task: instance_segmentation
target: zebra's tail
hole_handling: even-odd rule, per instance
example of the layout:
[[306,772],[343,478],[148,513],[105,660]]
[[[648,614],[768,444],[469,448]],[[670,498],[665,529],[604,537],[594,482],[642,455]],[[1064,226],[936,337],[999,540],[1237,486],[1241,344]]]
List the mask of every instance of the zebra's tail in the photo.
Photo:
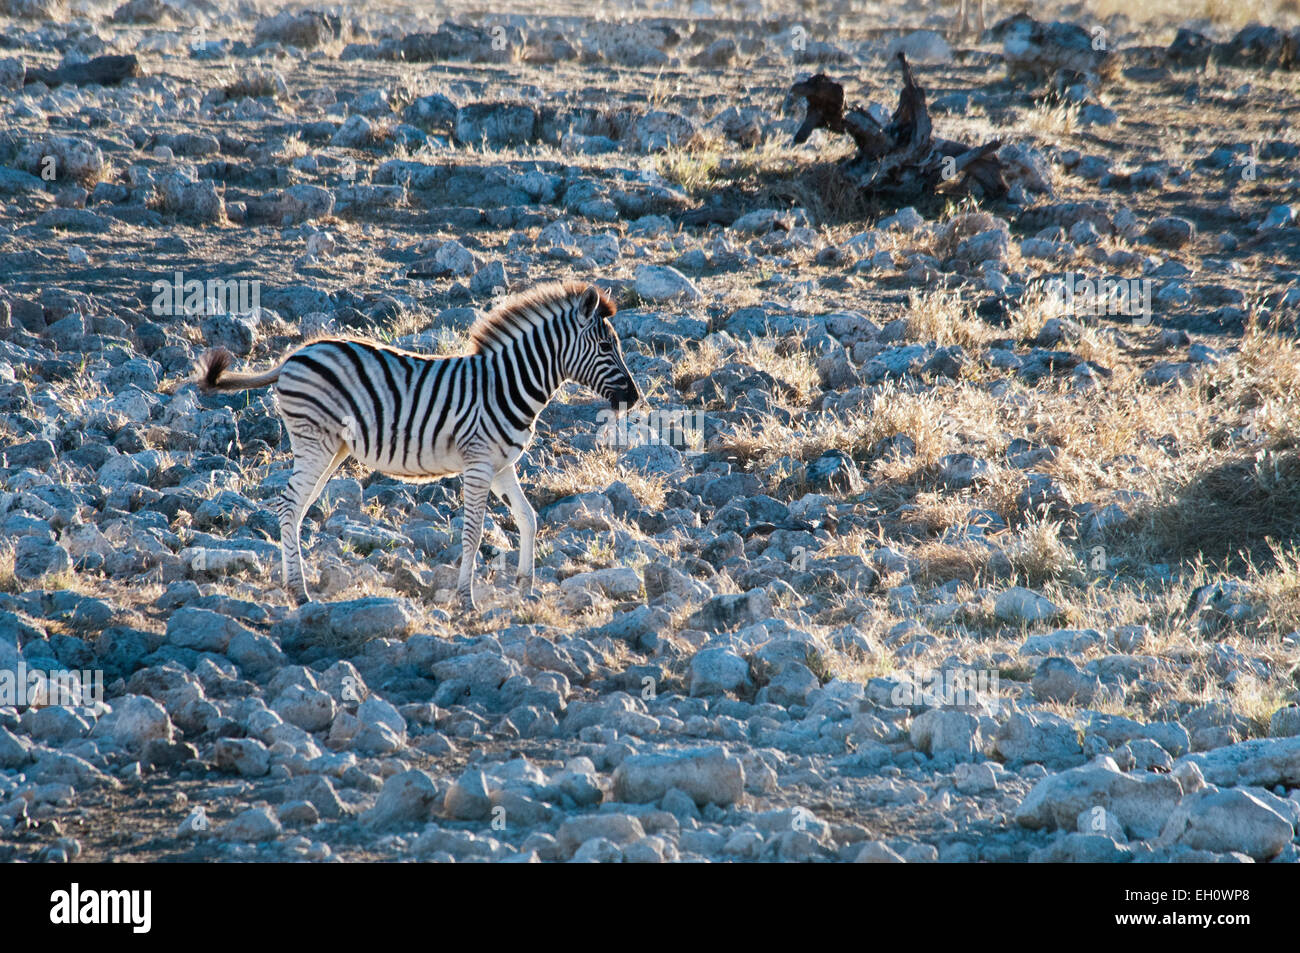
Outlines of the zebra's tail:
[[283,365],[278,365],[262,373],[232,373],[228,370],[233,359],[231,352],[224,348],[214,348],[203,353],[197,363],[193,380],[202,393],[229,392],[264,387],[276,381],[280,374]]

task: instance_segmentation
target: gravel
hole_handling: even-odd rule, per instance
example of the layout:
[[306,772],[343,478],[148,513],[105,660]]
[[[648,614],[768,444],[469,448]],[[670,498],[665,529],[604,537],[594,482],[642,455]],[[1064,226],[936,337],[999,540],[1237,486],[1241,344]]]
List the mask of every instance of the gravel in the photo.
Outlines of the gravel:
[[[1300,700],[1292,680],[1300,639],[1272,624],[1270,593],[1245,574],[1124,551],[1123,534],[1169,515],[1154,481],[1185,458],[1153,408],[1218,392],[1240,368],[1248,311],[1293,320],[1295,211],[1274,194],[1298,175],[1295,145],[1186,138],[1188,158],[1130,154],[1125,128],[1144,113],[1133,88],[1106,87],[1106,63],[1074,24],[1035,33],[1019,18],[999,44],[1014,69],[1079,72],[1064,93],[1103,155],[1085,155],[1023,125],[999,150],[1013,189],[997,204],[886,208],[876,222],[825,204],[807,181],[750,187],[734,150],[788,141],[799,124],[773,97],[801,70],[872,68],[897,49],[910,56],[941,120],[976,105],[993,118],[1032,108],[1037,96],[932,30],[816,41],[789,15],[769,24],[501,17],[414,33],[396,13],[352,20],[308,9],[256,18],[222,3],[222,38],[198,43],[162,4],[136,0],[115,12],[15,20],[0,67],[0,751],[0,859],[395,860],[523,862],[1103,862],[1300,860]],[[598,281],[621,306],[613,322],[650,404],[613,426],[602,403],[569,388],[543,412],[520,476],[541,523],[534,602],[513,590],[518,526],[493,500],[481,555],[482,615],[462,616],[451,601],[460,557],[459,478],[419,484],[345,468],[308,512],[302,539],[319,598],[299,609],[282,592],[276,499],[288,477],[289,448],[268,392],[203,396],[183,380],[203,347],[226,347],[243,367],[263,367],[317,333],[360,334],[423,352],[451,350],[499,297],[553,276]],[[1016,314],[1065,275],[1137,282],[1150,315]],[[1095,460],[1038,401],[1142,403]],[[37,63],[77,65],[101,48],[138,51],[144,75],[110,86],[24,82]],[[1240,69],[1287,68],[1282,37],[1246,32],[1222,43],[1175,40],[1171,68],[1211,47]],[[1245,488],[1275,460],[1258,435],[1258,422],[1215,409],[1214,448],[1242,448]],[[644,71],[709,69],[719,86],[646,96]],[[1186,82],[1143,83],[1143,93],[1185,111]],[[554,65],[603,77],[591,90],[554,88]],[[1196,74],[1200,95],[1232,102],[1228,76]],[[58,674],[85,679],[89,695],[60,705]],[[1235,192],[1246,155],[1271,187]],[[1081,494],[1080,472],[1124,483]],[[76,850],[58,831],[76,819]]]

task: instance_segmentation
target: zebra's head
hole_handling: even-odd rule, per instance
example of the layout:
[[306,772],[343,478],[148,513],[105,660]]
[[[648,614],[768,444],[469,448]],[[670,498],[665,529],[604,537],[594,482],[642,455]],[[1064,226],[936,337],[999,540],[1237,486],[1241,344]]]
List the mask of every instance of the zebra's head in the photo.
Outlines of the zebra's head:
[[638,403],[642,396],[624,360],[618,336],[609,319],[617,309],[611,300],[593,285],[588,285],[577,299],[577,332],[570,347],[565,369],[568,378],[594,391],[609,401],[616,413],[623,413]]

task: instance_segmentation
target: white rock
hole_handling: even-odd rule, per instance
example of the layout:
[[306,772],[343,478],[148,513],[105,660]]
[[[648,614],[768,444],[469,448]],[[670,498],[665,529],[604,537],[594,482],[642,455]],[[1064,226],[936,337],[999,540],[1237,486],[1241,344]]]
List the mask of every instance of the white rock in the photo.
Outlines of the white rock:
[[449,788],[444,798],[444,810],[450,817],[460,820],[480,820],[487,817],[492,808],[491,794],[482,770],[468,769]]
[[995,602],[994,613],[999,620],[1013,624],[1030,624],[1052,620],[1061,617],[1061,609],[1052,602],[1035,591],[1021,587],[1012,587],[999,595]]
[[1144,839],[1158,835],[1184,795],[1177,782],[1169,776],[1149,774],[1139,776],[1122,773],[1111,758],[1100,758],[1096,762],[1048,776],[1039,781],[1021,803],[1015,814],[1016,821],[1026,828],[1075,830],[1080,814],[1098,805],[1113,813],[1123,825],[1126,834]]
[[911,743],[919,750],[935,756],[950,755],[962,760],[969,760],[979,753],[981,746],[979,719],[971,713],[959,710],[931,708],[918,715],[913,721],[910,731]]
[[924,219],[914,207],[909,206],[900,210],[896,213],[879,222],[876,227],[880,230],[887,230],[894,229],[904,232],[911,232],[916,230],[924,224]]
[[456,240],[450,240],[440,245],[434,255],[434,261],[440,270],[452,275],[461,276],[471,274],[475,269],[476,264],[473,254]]
[[635,275],[635,291],[642,299],[656,303],[676,301],[696,302],[704,297],[687,277],[671,266],[653,265],[642,265],[637,268]]
[[131,753],[139,753],[149,741],[157,739],[168,742],[173,741],[174,729],[166,710],[155,699],[141,695],[128,695],[117,699],[111,712],[98,721],[93,732],[94,736],[110,738],[118,745]]
[[315,232],[307,239],[307,254],[318,257],[333,255],[337,246],[333,236],[328,232]]
[[245,777],[261,777],[266,775],[270,768],[270,753],[265,745],[253,738],[223,738],[218,740],[214,750],[214,760],[219,769],[239,774]]
[[1084,834],[1102,834],[1119,843],[1125,843],[1127,839],[1124,833],[1123,826],[1113,813],[1100,805],[1096,805],[1080,813],[1077,820],[1077,832]]
[[1185,797],[1170,817],[1161,834],[1159,843],[1166,846],[1176,844],[1217,853],[1238,851],[1259,860],[1269,860],[1290,843],[1296,833],[1292,821],[1251,793],[1240,789],[1222,789],[1208,787]]
[[225,575],[243,572],[260,573],[263,569],[256,553],[250,550],[201,547],[185,547],[179,554],[182,563],[195,573],[208,573],[214,575]]
[[262,842],[274,840],[279,837],[282,832],[281,824],[272,809],[265,807],[248,809],[239,814],[224,825],[220,831],[220,836],[227,840],[247,842]]
[[958,791],[964,794],[973,795],[996,791],[998,786],[996,776],[991,766],[985,762],[978,762],[974,763],[964,762],[956,765],[954,771],[954,784]]
[[952,49],[942,35],[933,30],[919,30],[894,39],[887,45],[885,53],[886,60],[892,62],[899,52],[903,52],[910,63],[918,64],[948,63],[952,58]]
[[1264,230],[1282,228],[1293,223],[1296,217],[1296,213],[1292,206],[1285,205],[1272,206],[1259,229]]
[[362,824],[372,829],[385,830],[418,825],[427,821],[437,801],[437,790],[432,778],[423,771],[411,770],[391,776],[387,779],[374,806],[362,816]]
[[864,842],[855,859],[855,863],[905,863],[904,858],[882,841],[876,840]]
[[323,731],[329,728],[336,714],[335,701],[328,693],[299,685],[293,685],[286,688],[275,701],[272,707],[284,720],[309,732]]
[[636,599],[642,591],[642,581],[639,573],[628,567],[615,567],[611,568],[576,574],[561,581],[561,591],[566,593],[577,590],[594,591],[616,600]]
[[745,772],[740,760],[719,747],[715,747],[679,754],[654,754],[634,755],[624,759],[614,773],[614,793],[617,800],[638,803],[657,801],[672,788],[678,788],[701,806],[711,803],[725,806],[733,803],[743,795],[745,784]]
[[691,676],[690,693],[693,697],[731,692],[749,683],[749,663],[730,649],[722,647],[700,650],[692,659],[690,666]]
[[1213,785],[1228,786],[1243,784],[1270,788],[1280,784],[1290,787],[1300,786],[1300,737],[1253,739],[1234,744],[1184,756],[1175,763],[1175,773],[1184,764],[1191,764],[1199,768],[1206,781]]
[[619,847],[642,840],[646,835],[641,823],[631,815],[616,813],[574,816],[564,821],[555,835],[562,851],[567,854],[572,853],[581,846],[596,838],[601,838]]
[[634,131],[642,151],[647,152],[660,151],[688,141],[696,134],[698,128],[694,121],[685,116],[664,110],[653,110],[636,120]]

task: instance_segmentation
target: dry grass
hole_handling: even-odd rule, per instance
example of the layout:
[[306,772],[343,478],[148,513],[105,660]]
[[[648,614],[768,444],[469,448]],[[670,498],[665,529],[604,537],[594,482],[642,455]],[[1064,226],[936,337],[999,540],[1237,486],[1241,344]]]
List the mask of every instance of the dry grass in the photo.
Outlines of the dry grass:
[[680,391],[686,392],[693,383],[706,377],[724,363],[723,353],[715,342],[706,340],[693,347],[686,349],[683,356],[674,365],[673,385]]
[[1021,127],[1028,131],[1049,139],[1056,139],[1073,135],[1078,128],[1081,104],[1059,101],[1052,99],[1044,99],[1035,103],[1020,122]]
[[1039,289],[1031,289],[1014,304],[1008,314],[1009,326],[1007,336],[1019,340],[1032,340],[1037,336],[1049,318],[1056,316],[1051,297]]
[[1030,519],[1017,533],[1012,545],[1008,549],[1008,556],[1014,569],[1023,577],[1030,586],[1039,586],[1047,582],[1058,580],[1081,581],[1081,565],[1073,549],[1061,540],[1061,522],[1044,519]]
[[975,585],[981,585],[992,580],[995,575],[992,568],[993,550],[970,539],[957,542],[931,540],[922,543],[912,549],[911,555],[917,560],[919,569],[912,574],[912,582],[922,586],[939,586],[954,580]]
[[673,385],[681,392],[688,392],[691,385],[729,362],[739,362],[770,374],[779,384],[784,385],[784,396],[794,405],[807,405],[820,390],[820,378],[810,355],[798,340],[781,342],[767,338],[754,338],[740,343],[734,353],[725,354],[715,342],[706,340],[687,350],[674,367]]
[[680,187],[690,194],[702,194],[717,184],[726,143],[720,136],[698,136],[689,143],[674,146],[658,154],[655,161],[657,171],[669,182]]
[[[1278,709],[1286,707],[1291,692],[1285,684],[1280,684],[1274,680],[1263,682],[1253,678],[1247,678],[1233,696],[1233,707],[1235,712],[1249,722],[1248,737],[1255,738],[1268,737],[1272,716]],[[1294,686],[1288,686],[1293,690]]]
[[232,72],[230,81],[223,89],[228,100],[235,100],[243,98],[276,97],[278,93],[278,85],[271,70],[263,69],[252,69],[252,70]]
[[[85,595],[100,595],[97,585],[100,580],[87,578],[72,568],[45,574],[36,583],[39,587],[48,590],[70,590]],[[9,546],[0,550],[0,592],[13,594],[30,591],[33,587],[33,582],[21,580],[15,574],[15,547]]]
[[1135,407],[1136,417],[1148,419],[1159,413],[1163,434],[1172,434],[1177,453],[1156,469],[1151,491],[1155,502],[1141,514],[1134,536],[1145,537],[1151,551],[1182,559],[1203,555],[1212,566],[1241,568],[1254,559],[1270,564],[1274,553],[1270,540],[1294,539],[1300,532],[1300,456],[1296,417],[1300,409],[1300,349],[1289,335],[1251,321],[1237,351],[1206,371],[1193,385],[1160,395],[1151,394]]
[[[973,363],[968,380],[922,389],[888,383],[878,386],[861,412],[812,417],[789,426],[772,417],[738,427],[715,448],[734,455],[750,469],[761,470],[788,456],[808,462],[830,449],[841,449],[870,468],[872,499],[886,509],[905,502],[912,505],[900,528],[922,541],[913,553],[921,562],[920,583],[985,580],[1008,572],[1033,584],[1054,580],[1080,583],[1086,547],[1074,538],[1078,522],[1043,521],[1021,511],[1025,474],[999,463],[1013,436],[1055,449],[1055,456],[1032,467],[1058,481],[1076,504],[1109,505],[1119,496],[1131,519],[1104,539],[1111,568],[1203,557],[1214,568],[1242,567],[1253,560],[1266,569],[1276,562],[1276,542],[1300,538],[1300,405],[1300,345],[1282,328],[1251,321],[1236,353],[1228,354],[1188,385],[1155,389],[1141,382],[1150,335],[1130,328],[1127,344],[1103,326],[1085,324],[1068,348],[1112,374],[1093,390],[1077,390],[1066,374],[1029,385],[1006,373],[1004,390],[994,397],[986,385],[1000,374]],[[907,338],[957,344],[978,355],[989,339],[1007,332],[985,326],[959,297],[941,291],[911,296]],[[980,506],[1000,513],[1014,529],[1002,542],[1010,567],[991,558],[988,547],[956,545],[933,538],[949,530],[962,530],[969,511]],[[972,452],[993,464],[990,478],[958,493],[935,483],[939,457],[961,451]],[[674,384],[683,390],[731,358],[711,343],[690,350],[675,368]],[[1042,300],[1030,299],[1011,315],[1010,336],[1033,339],[1051,314]],[[780,351],[749,345],[744,357],[788,383],[813,371],[806,363],[797,373],[773,365]],[[880,440],[903,433],[917,444],[914,457],[871,461],[871,451]]]
[[910,291],[907,314],[908,336],[914,340],[933,341],[940,347],[959,345],[967,351],[977,351],[996,335],[994,330],[975,315],[970,295],[957,291],[940,290],[932,292]]
[[931,463],[948,450],[950,437],[945,426],[943,398],[937,391],[923,392],[905,391],[886,383],[874,398],[868,411],[860,415],[839,415],[831,419],[820,417],[804,426],[787,426],[774,419],[766,421],[761,429],[748,424],[737,427],[734,435],[725,440],[724,449],[761,467],[789,455],[808,462],[831,449],[842,450],[857,459],[865,459],[868,453],[880,440],[899,434],[910,436],[917,446],[916,456],[895,464],[881,463],[885,473],[914,475],[921,466]]
[[740,211],[767,208],[783,209],[804,208],[814,224],[833,225],[847,223],[858,225],[876,211],[849,177],[840,172],[834,160],[842,157],[847,147],[830,140],[814,159],[791,151],[785,137],[771,137],[750,145],[740,145],[708,131],[667,149],[652,160],[654,170],[695,198],[719,199]]
[[1300,549],[1295,546],[1284,546],[1274,541],[1268,541],[1271,552],[1271,565],[1264,567],[1252,566],[1248,577],[1264,609],[1261,625],[1263,635],[1283,636],[1300,631]]
[[[610,620],[612,613],[611,606],[598,604],[586,609],[576,611],[566,605],[558,589],[539,590],[533,600],[518,605],[514,612],[514,618],[520,624],[541,626],[563,632],[602,625]],[[494,631],[496,626],[484,629],[484,634]]]
[[1183,560],[1201,555],[1216,568],[1240,568],[1251,558],[1266,554],[1272,540],[1296,538],[1300,533],[1300,460],[1295,453],[1262,452],[1259,456],[1233,457],[1177,475],[1163,489],[1159,502],[1143,514],[1137,530],[1149,536],[1156,550]]
[[1100,20],[1120,15],[1136,23],[1150,27],[1159,26],[1169,29],[1196,20],[1203,20],[1223,29],[1237,30],[1254,21],[1282,26],[1288,23],[1294,24],[1297,11],[1295,0],[1158,0],[1135,7],[1120,0],[1093,0],[1089,5]]
[[282,148],[277,152],[277,157],[289,160],[307,155],[311,152],[311,147],[301,137],[299,133],[292,133],[284,139]]
[[[1200,382],[1199,395],[1207,407],[1222,408],[1240,415],[1240,426],[1246,428],[1245,437],[1262,448],[1278,450],[1300,447],[1300,343],[1289,328],[1277,322],[1263,322],[1253,313],[1247,323],[1237,351],[1215,366]],[[1214,439],[1221,440],[1225,436],[1222,429],[1214,433]],[[1228,424],[1238,423],[1229,417]]]
[[649,475],[621,466],[618,453],[613,447],[602,447],[594,450],[577,452],[575,461],[562,467],[549,468],[538,475],[529,494],[536,506],[542,507],[566,497],[590,491],[594,488],[606,487],[617,481],[623,481],[642,505],[651,510],[662,509],[667,489],[665,477],[658,475]]
[[14,594],[25,591],[26,587],[15,575],[15,550],[11,545],[0,549],[0,592]]

